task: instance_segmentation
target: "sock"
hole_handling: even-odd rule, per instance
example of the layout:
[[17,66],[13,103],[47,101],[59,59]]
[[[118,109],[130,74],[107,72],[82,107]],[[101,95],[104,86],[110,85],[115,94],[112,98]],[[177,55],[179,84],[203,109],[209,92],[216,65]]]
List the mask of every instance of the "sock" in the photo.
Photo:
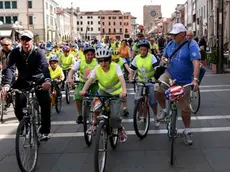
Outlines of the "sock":
[[185,128],[185,134],[187,134],[191,133],[191,129],[189,128]]

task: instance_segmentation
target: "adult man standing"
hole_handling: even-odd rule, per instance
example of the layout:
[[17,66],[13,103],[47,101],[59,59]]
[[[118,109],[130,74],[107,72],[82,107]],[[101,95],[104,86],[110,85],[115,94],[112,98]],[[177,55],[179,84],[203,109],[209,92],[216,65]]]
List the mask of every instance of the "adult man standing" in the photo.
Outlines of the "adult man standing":
[[[168,64],[165,73],[160,76],[159,80],[163,81],[169,84],[169,78],[176,79],[176,84],[181,85],[192,83],[194,84],[194,90],[198,90],[198,81],[200,69],[200,62],[199,64],[200,56],[199,49],[196,42],[193,39],[188,45],[188,41],[186,38],[186,33],[187,31],[184,25],[180,23],[176,23],[173,27],[172,31],[169,33],[173,36],[174,40],[169,43],[166,47],[163,55],[161,59],[163,63]],[[185,91],[185,96],[178,102],[178,106],[182,111],[181,115],[184,123],[185,129],[183,133],[185,137],[185,144],[192,145],[193,142],[191,136],[190,123],[191,117],[191,113],[189,105],[190,88],[188,86]],[[156,98],[162,109],[158,116],[158,120],[162,120],[168,115],[166,110],[164,94],[165,89],[167,89],[163,84],[159,85],[160,84],[155,84]],[[172,58],[171,56],[179,46],[184,44],[175,54]]]
[[[8,91],[11,84],[15,69],[18,68],[18,78],[14,85],[14,88],[23,89],[28,87],[30,81],[35,81],[44,76],[44,79],[42,85],[42,90],[36,90],[36,96],[41,107],[41,127],[40,131],[41,135],[41,140],[46,140],[49,138],[50,128],[50,102],[49,89],[51,84],[50,79],[50,75],[45,55],[42,50],[34,46],[33,45],[33,39],[34,37],[32,32],[26,29],[21,36],[21,42],[22,46],[17,48],[13,49],[9,57],[6,69],[5,76],[3,91],[4,95]],[[15,114],[18,120],[22,120],[24,114],[23,114],[22,110],[26,104],[26,97],[20,94],[16,94],[15,101]]]

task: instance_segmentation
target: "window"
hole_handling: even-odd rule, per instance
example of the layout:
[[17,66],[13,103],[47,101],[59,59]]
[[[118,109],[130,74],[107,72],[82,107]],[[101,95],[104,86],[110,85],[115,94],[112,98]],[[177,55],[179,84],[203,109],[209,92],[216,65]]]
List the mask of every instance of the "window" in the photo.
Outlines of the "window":
[[84,18],[82,17],[81,15],[80,19]]
[[100,31],[100,28],[98,28],[98,31]]
[[5,19],[5,23],[7,24],[11,24],[11,16],[6,16]]
[[91,26],[91,31],[93,31],[93,28]]
[[116,22],[113,22],[114,27],[116,24]]
[[128,29],[126,27],[125,29],[125,33],[128,33]]
[[46,4],[46,10],[48,10],[48,6],[49,6],[47,1]]
[[28,1],[28,8],[32,8],[32,1],[30,1],[32,0]]
[[122,22],[120,22],[121,27],[122,26]]
[[10,9],[11,8],[11,4],[10,1],[5,1],[5,9]]
[[98,21],[98,25],[100,25],[100,21]]
[[111,18],[116,19],[116,17],[114,16]]
[[49,17],[50,16],[46,15],[46,24],[49,25]]
[[77,25],[79,25],[79,21],[77,21]]
[[108,32],[111,33],[111,29],[110,27]]
[[203,17],[203,7],[201,7],[201,17]]
[[90,16],[87,16],[87,19],[90,19]]
[[105,19],[105,17],[101,17],[101,19]]
[[126,26],[129,26],[129,22],[125,23],[128,25]]
[[81,31],[83,31],[83,28],[81,28]]
[[50,17],[50,25],[53,26],[53,17]]
[[102,22],[103,27],[104,26],[104,22]]
[[108,23],[109,27],[111,24],[109,21]]
[[204,19],[206,17],[205,12],[205,5],[203,9],[204,9]]
[[77,31],[79,31],[79,28],[77,28]]
[[29,24],[32,25],[33,25],[33,16],[29,16]]
[[87,24],[89,25],[90,23],[88,20]]
[[100,16],[98,16],[98,19],[100,19]]
[[12,1],[12,9],[17,9],[17,1]]
[[90,31],[90,29],[91,28],[87,27],[87,31]]
[[18,22],[18,16],[14,16],[12,17],[13,19],[14,24],[17,20]]
[[120,33],[122,33],[122,28],[120,28]]
[[0,1],[0,9],[3,9],[3,1]]
[[109,19],[111,19],[110,15],[108,18]]
[[93,21],[91,21],[91,25],[93,25]]
[[0,16],[0,22],[1,20],[4,24],[4,17],[2,16]]
[[102,32],[105,33],[105,29],[103,27]]
[[122,19],[122,16],[120,16],[119,19]]
[[80,24],[83,25],[83,22],[81,20]]
[[116,29],[114,27],[113,32],[116,33]]

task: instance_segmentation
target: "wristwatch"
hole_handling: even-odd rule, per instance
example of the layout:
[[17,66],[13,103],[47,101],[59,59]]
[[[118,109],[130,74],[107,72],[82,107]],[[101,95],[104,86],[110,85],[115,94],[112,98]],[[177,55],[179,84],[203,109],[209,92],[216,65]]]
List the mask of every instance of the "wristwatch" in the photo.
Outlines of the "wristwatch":
[[197,80],[195,81],[199,82],[198,78],[193,78],[193,80]]

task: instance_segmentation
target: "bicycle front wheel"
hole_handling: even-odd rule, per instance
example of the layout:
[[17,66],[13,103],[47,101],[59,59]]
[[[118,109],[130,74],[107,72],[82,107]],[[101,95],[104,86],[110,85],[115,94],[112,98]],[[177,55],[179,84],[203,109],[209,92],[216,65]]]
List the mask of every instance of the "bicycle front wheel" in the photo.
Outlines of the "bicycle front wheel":
[[[102,122],[98,125],[97,132],[95,140],[94,158],[94,166],[95,172],[104,172],[106,167],[107,153],[108,137],[107,130],[107,126]],[[101,142],[101,146],[100,144]]]
[[[16,153],[17,162],[19,167],[22,172],[33,172],[35,171],[38,159],[38,138],[37,136],[35,124],[32,124],[29,118],[27,119],[25,118],[21,120],[17,129],[16,136],[16,143],[15,147]],[[23,151],[27,152],[25,153],[25,157],[22,155],[24,155]],[[22,148],[19,147],[23,146],[22,147]]]
[[68,84],[66,82],[65,87],[65,91],[66,99],[66,103],[69,104],[70,102],[70,88]]
[[86,103],[88,102],[83,102],[82,109],[83,118],[84,118],[83,122],[84,134],[85,141],[88,147],[91,146],[92,142],[92,130],[91,132],[87,131],[90,129],[92,122],[92,114],[90,112],[90,108],[86,106],[88,105]]
[[56,95],[55,102],[55,108],[57,113],[60,113],[62,110],[62,97],[57,97]]
[[177,112],[176,110],[172,110],[172,114],[171,118],[170,127],[171,143],[171,149],[170,162],[172,166],[174,163],[174,147],[175,139],[177,136],[176,128]]
[[142,98],[138,100],[135,106],[133,116],[133,123],[135,132],[137,136],[141,139],[145,138],[147,135],[149,129],[150,123],[150,118],[149,107],[148,105],[143,98]]
[[200,91],[199,87],[197,91],[195,91],[191,90],[190,93],[190,108],[192,112],[192,113],[196,114],[199,110],[200,106]]

